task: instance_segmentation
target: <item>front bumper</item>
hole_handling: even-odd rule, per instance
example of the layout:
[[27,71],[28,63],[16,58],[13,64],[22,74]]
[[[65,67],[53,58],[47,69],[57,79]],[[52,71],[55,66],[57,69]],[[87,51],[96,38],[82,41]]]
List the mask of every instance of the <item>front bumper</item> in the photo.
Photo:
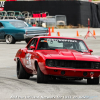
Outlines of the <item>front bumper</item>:
[[28,39],[32,38],[36,36],[46,36],[50,33],[39,33],[35,34],[24,34],[24,39]]
[[70,77],[77,77],[90,78],[91,77],[91,73],[95,73],[93,75],[93,77],[99,77],[100,73],[100,69],[77,69],[63,68],[51,67],[45,66],[44,70],[43,68],[42,71],[45,75],[61,76]]

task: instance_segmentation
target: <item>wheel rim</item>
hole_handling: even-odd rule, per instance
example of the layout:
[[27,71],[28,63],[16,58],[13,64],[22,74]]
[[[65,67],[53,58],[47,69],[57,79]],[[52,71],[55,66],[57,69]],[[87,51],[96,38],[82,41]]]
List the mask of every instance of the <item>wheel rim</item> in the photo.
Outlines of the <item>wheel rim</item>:
[[6,41],[7,43],[11,43],[12,41],[12,36],[11,35],[7,35],[6,37]]

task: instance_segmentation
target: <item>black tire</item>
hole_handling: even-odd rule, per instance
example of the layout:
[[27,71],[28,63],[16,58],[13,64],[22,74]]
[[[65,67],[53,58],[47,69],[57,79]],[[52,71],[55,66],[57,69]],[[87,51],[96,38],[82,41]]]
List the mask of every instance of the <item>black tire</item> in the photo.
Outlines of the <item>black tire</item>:
[[83,80],[83,78],[75,78],[75,80]]
[[20,61],[18,61],[17,64],[17,75],[18,79],[29,79],[31,75],[26,72]]
[[37,73],[37,83],[47,83],[48,81],[48,76],[43,74],[38,66]]
[[15,44],[15,40],[12,35],[6,35],[5,39],[7,44]]
[[24,41],[28,44],[29,41],[31,41],[27,39]]
[[97,78],[92,78],[94,79],[88,78],[87,80],[87,84],[99,84],[99,77]]

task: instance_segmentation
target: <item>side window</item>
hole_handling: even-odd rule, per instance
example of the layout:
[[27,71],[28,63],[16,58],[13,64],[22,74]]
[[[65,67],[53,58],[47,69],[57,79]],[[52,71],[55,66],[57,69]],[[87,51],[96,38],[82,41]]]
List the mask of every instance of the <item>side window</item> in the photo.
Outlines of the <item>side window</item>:
[[2,23],[0,23],[0,28],[3,28],[4,27]]
[[79,43],[79,49],[85,52],[89,52],[88,51],[85,45],[81,40]]
[[32,40],[28,47],[28,50],[32,50],[30,48],[30,46],[35,46],[35,48],[38,40],[38,39],[36,38]]

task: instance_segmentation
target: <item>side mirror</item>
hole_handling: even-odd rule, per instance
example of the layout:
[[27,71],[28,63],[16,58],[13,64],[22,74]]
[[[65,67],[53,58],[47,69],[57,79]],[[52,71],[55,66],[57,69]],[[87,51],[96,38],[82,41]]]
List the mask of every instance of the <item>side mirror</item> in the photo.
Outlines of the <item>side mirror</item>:
[[89,52],[92,53],[94,51],[91,49],[89,49]]
[[33,49],[31,50],[35,49],[35,46],[30,46],[30,49]]

